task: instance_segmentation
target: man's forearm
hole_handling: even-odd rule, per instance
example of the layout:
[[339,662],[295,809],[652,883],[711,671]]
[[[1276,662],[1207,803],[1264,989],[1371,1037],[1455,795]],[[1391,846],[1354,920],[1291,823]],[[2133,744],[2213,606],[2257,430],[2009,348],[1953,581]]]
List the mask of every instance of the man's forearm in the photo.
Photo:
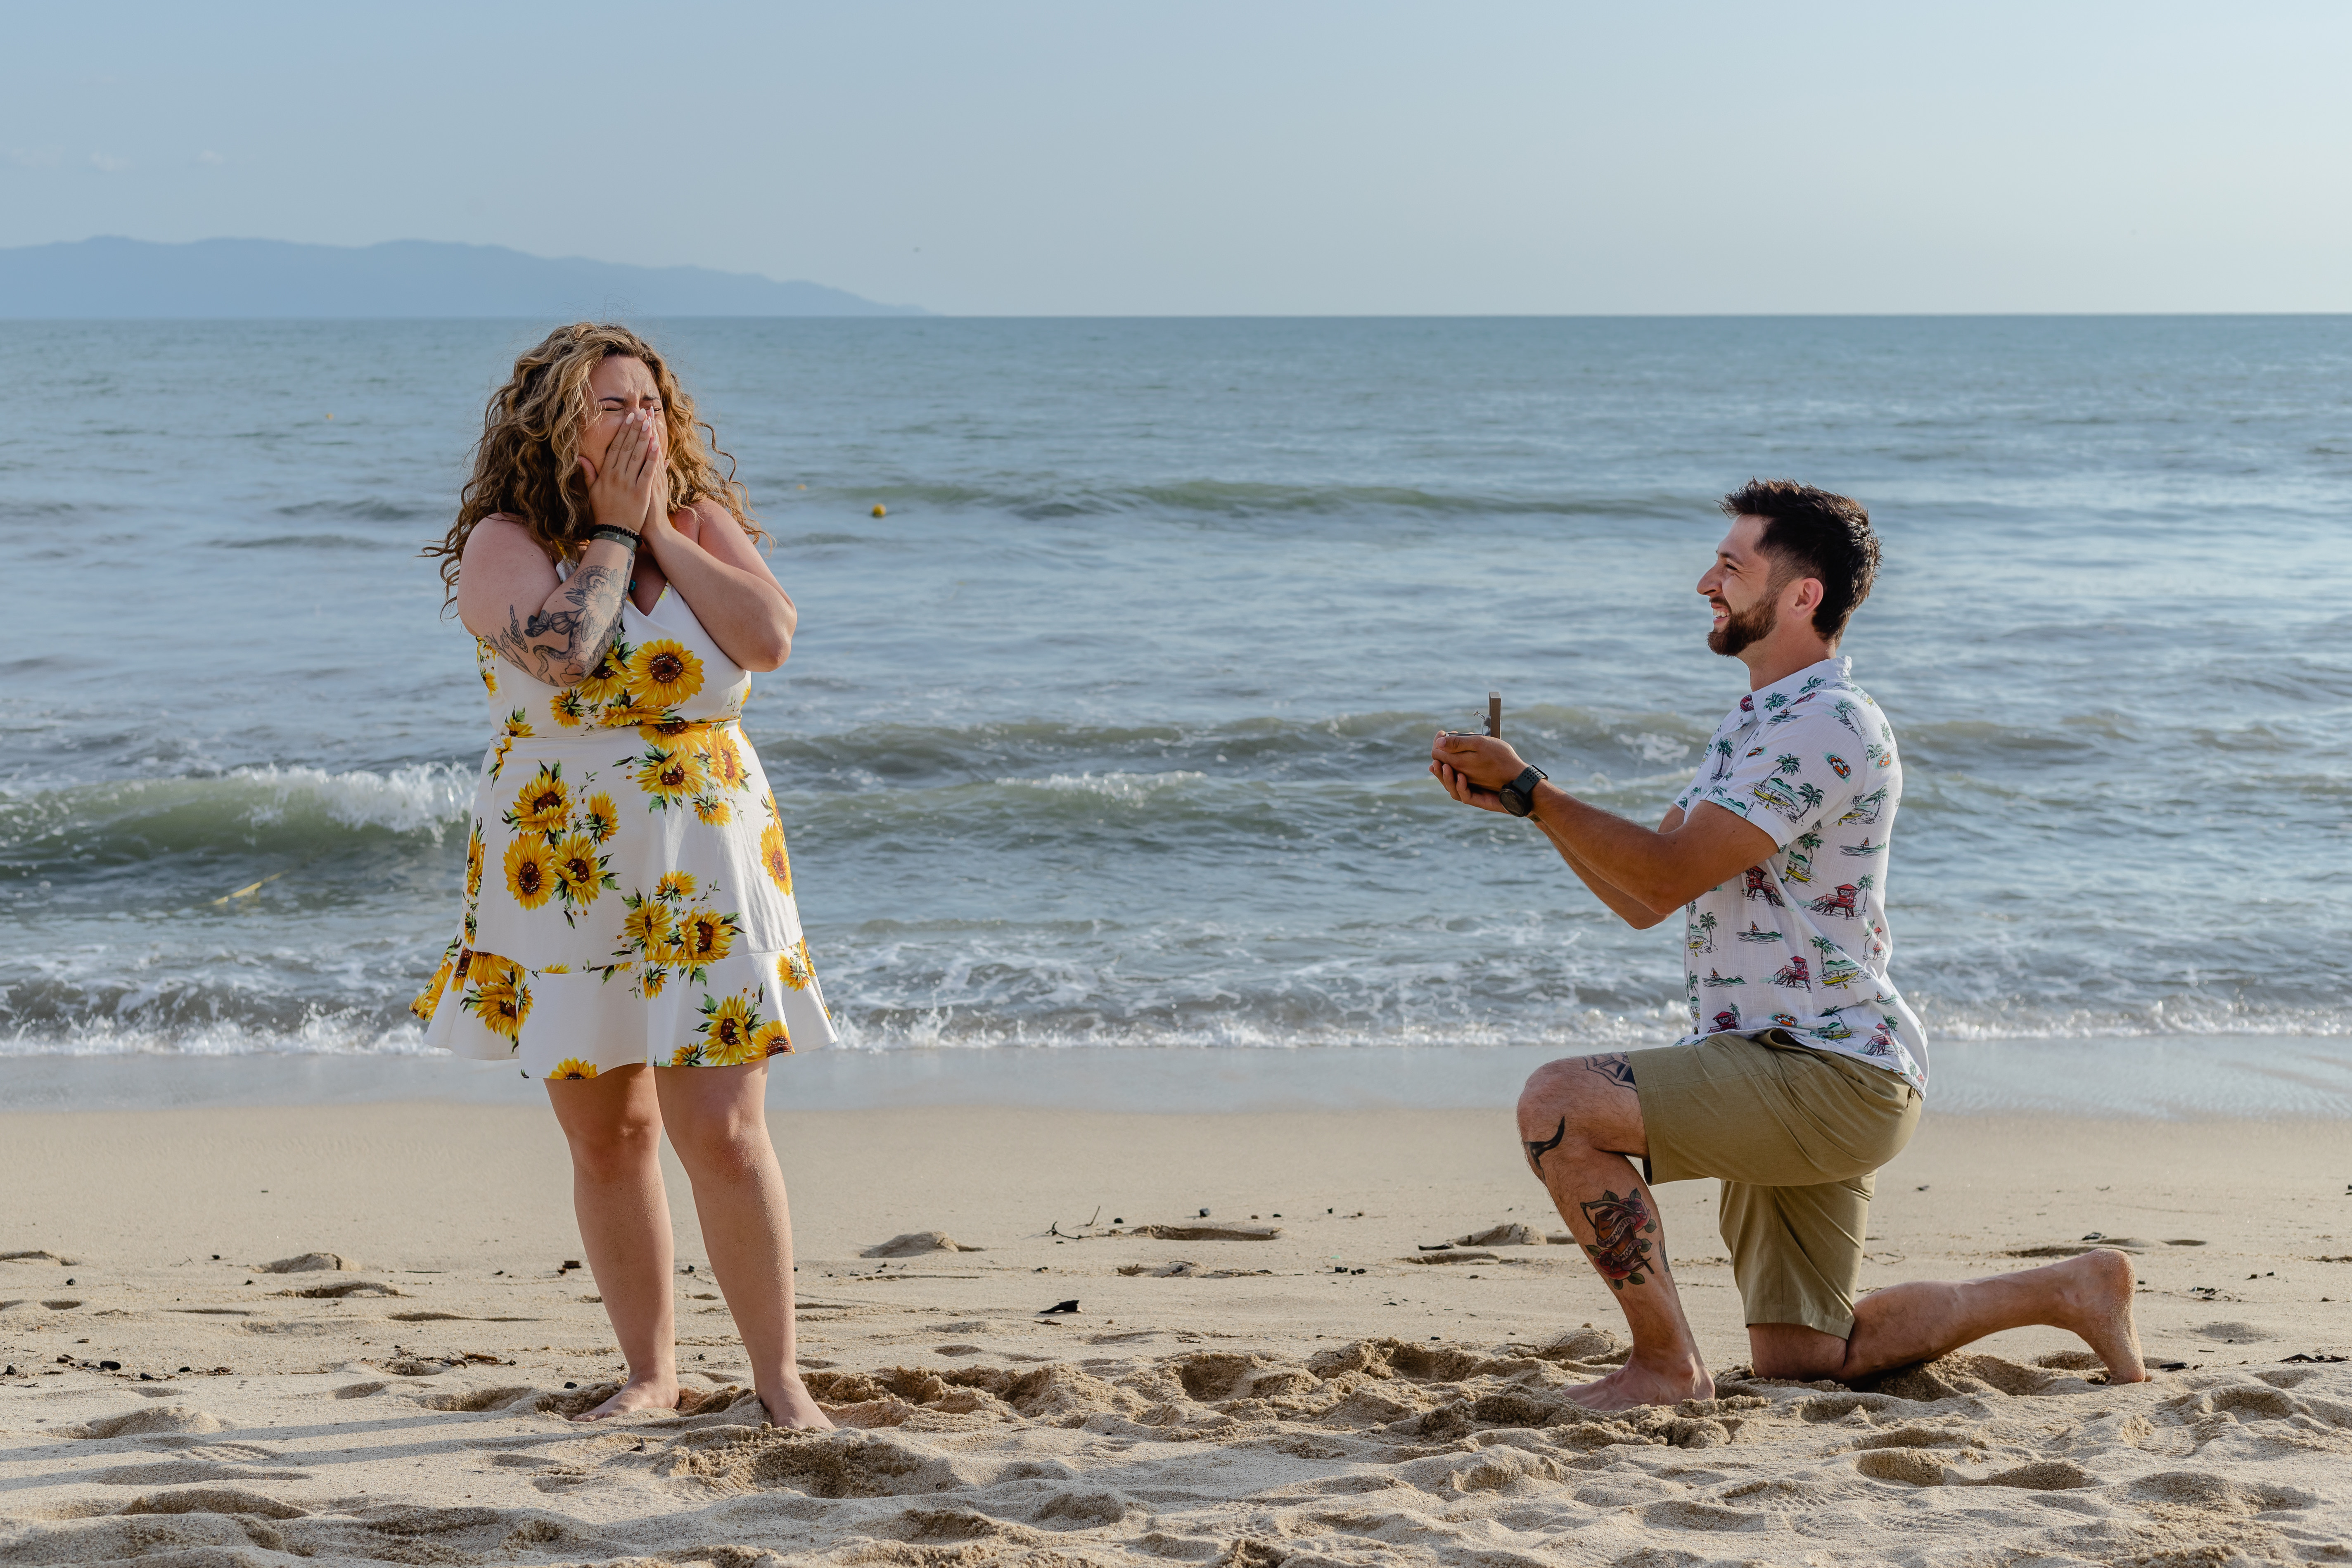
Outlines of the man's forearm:
[[1674,843],[1664,835],[1584,803],[1548,781],[1538,784],[1534,797],[1534,818],[1588,886],[1629,921],[1638,918],[1616,901],[1623,898],[1652,924],[1687,900],[1675,895],[1681,872]]
[[[1738,811],[1710,802],[1668,812],[1659,830],[1652,830],[1578,800],[1556,784],[1539,778],[1534,785],[1531,815],[1582,881],[1614,911],[1639,928],[1655,924],[1704,891],[1770,858],[1779,841]],[[1504,791],[1526,766],[1515,750],[1495,737],[1440,735],[1433,744],[1431,770],[1456,800],[1491,811],[1507,808]]]
[[1662,921],[1670,911],[1654,910],[1606,879],[1571,847],[1562,835],[1543,822],[1539,813],[1535,819],[1571,870],[1596,897],[1634,929],[1647,929]]

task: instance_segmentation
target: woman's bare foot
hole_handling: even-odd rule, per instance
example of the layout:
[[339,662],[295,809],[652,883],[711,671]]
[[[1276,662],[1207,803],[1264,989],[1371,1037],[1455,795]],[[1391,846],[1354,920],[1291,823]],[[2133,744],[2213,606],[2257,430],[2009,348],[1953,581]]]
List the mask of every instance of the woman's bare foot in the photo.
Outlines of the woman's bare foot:
[[771,1390],[761,1394],[762,1405],[774,1426],[789,1429],[825,1431],[835,1429],[834,1424],[806,1388],[799,1375],[790,1373]]
[[2128,1257],[2119,1251],[2101,1247],[2048,1268],[2060,1285],[2060,1305],[2052,1323],[2080,1336],[2107,1366],[2110,1384],[2146,1381],[2147,1373],[2133,1317],[2134,1270]]
[[1633,1361],[1598,1381],[1563,1390],[1565,1396],[1581,1407],[1597,1412],[1611,1412],[1649,1405],[1673,1405],[1686,1398],[1711,1399],[1716,1392],[1711,1377],[1696,1360],[1665,1368],[1654,1368]]
[[644,1410],[670,1410],[676,1408],[680,1394],[675,1374],[647,1374],[630,1379],[612,1396],[593,1408],[571,1419],[576,1422],[593,1422]]

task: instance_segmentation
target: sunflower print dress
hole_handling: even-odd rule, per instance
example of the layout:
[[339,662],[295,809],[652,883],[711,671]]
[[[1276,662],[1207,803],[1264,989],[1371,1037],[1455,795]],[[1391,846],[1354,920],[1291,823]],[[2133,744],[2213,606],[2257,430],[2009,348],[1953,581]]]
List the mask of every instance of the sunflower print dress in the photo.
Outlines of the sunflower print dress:
[[469,1058],[514,1060],[527,1078],[585,1079],[623,1065],[733,1066],[835,1041],[797,913],[784,831],[760,763],[739,727],[751,677],[722,652],[673,587],[647,613],[625,601],[620,632],[598,668],[567,689],[537,681],[477,638],[477,656],[497,734],[483,762],[471,813],[461,925],[425,990],[411,1004],[429,1046]]

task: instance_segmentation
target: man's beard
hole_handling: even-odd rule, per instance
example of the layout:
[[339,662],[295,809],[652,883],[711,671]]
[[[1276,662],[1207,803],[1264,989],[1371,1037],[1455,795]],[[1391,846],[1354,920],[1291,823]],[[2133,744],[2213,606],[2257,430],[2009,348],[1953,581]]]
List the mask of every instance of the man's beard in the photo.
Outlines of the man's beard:
[[1746,612],[1731,610],[1726,604],[1727,618],[1722,626],[1710,629],[1706,644],[1712,652],[1724,657],[1737,656],[1750,646],[1771,634],[1777,625],[1778,594],[1767,597]]

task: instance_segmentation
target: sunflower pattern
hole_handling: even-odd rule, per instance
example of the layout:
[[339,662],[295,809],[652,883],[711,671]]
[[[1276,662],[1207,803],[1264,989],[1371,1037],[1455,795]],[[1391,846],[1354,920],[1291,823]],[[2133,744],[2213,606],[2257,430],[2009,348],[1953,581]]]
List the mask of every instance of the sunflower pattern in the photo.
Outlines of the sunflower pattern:
[[626,663],[630,689],[641,693],[648,704],[667,711],[693,698],[703,687],[703,673],[700,658],[674,639],[665,638],[640,645],[627,655]]
[[532,993],[520,966],[497,955],[479,952],[461,955],[457,963],[455,982],[462,985],[461,1005],[466,1012],[476,1015],[487,1029],[511,1041],[517,1040],[532,1007]]
[[537,910],[547,902],[555,886],[553,857],[543,839],[537,835],[512,838],[504,857],[507,889],[521,910]]
[[430,1025],[436,1006],[455,973],[457,957],[463,949],[462,941],[454,939],[445,950],[438,967],[425,988],[409,1005],[409,1011],[424,1024]]
[[547,710],[557,724],[569,730],[587,725],[610,729],[669,724],[683,728],[698,721],[680,711],[706,689],[706,660],[677,637],[661,637],[636,643],[617,637],[594,669],[575,685],[550,694]]
[[504,721],[487,765],[488,779],[495,783],[499,777],[505,763],[516,740],[530,738],[532,731],[524,710],[519,708],[512,710]]
[[621,634],[588,677],[562,690],[540,682],[478,640],[477,654],[495,732],[480,773],[466,845],[461,921],[413,1007],[429,1045],[470,1056],[515,1061],[527,1077],[586,1080],[624,1065],[737,1067],[835,1039],[796,908],[781,813],[758,759],[737,724],[750,684],[672,589],[647,613],[625,606]]
[[786,898],[792,897],[793,887],[792,870],[785,837],[773,796],[770,794],[765,802],[766,822],[761,831],[759,843],[761,859],[771,879],[780,893]]
[[651,810],[661,811],[684,804],[703,792],[706,783],[698,756],[690,743],[681,738],[655,741],[642,754],[621,760],[635,765],[634,778]]
[[463,942],[469,943],[475,940],[478,929],[477,913],[486,862],[486,845],[478,823],[469,829],[464,886]]
[[629,975],[638,996],[659,996],[674,973],[693,985],[707,984],[712,966],[729,958],[742,931],[740,915],[704,905],[686,908],[686,900],[698,891],[698,881],[688,873],[665,874],[651,895],[634,890],[625,896],[619,944],[598,971],[608,980]]
[[698,1039],[677,1047],[670,1066],[737,1066],[792,1051],[788,1031],[781,1021],[762,1020],[754,994],[748,991],[723,997],[705,994],[700,1005],[701,1022],[697,1027]]
[[503,824],[520,832],[560,832],[570,816],[570,793],[562,777],[561,761],[541,763],[537,773],[517,795],[513,806],[501,816]]
[[567,925],[576,926],[582,912],[605,890],[618,887],[608,857],[599,851],[618,829],[618,816],[609,795],[600,793],[578,804],[562,776],[562,761],[542,762],[499,820],[515,833],[506,853],[509,889],[524,909],[539,909],[552,891]]

